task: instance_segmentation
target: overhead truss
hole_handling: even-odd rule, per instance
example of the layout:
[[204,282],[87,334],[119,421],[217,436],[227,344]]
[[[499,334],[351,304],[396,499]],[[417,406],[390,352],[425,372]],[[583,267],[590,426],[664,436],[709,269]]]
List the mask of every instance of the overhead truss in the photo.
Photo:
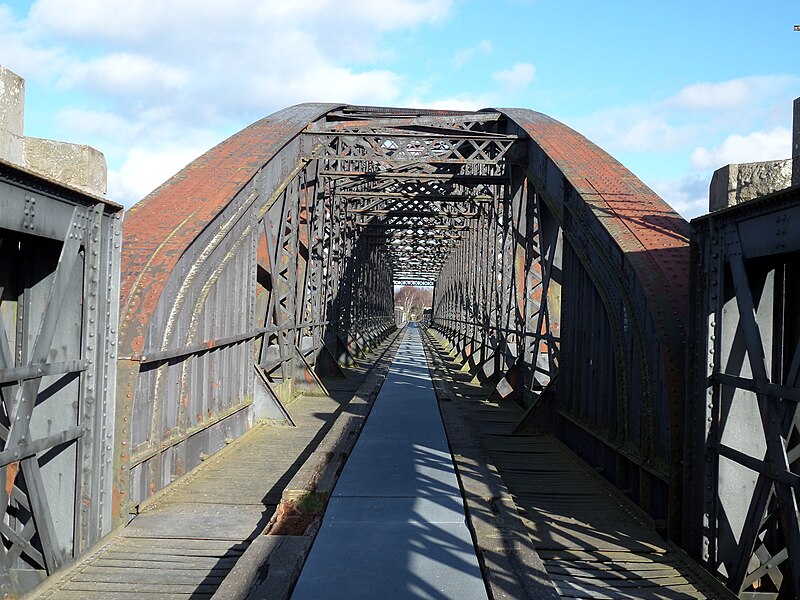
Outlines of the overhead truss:
[[344,202],[346,222],[356,236],[364,236],[374,244],[384,245],[389,250],[395,285],[410,284],[433,285],[453,247],[487,206],[504,196],[509,182],[507,164],[517,137],[498,131],[499,112],[440,114],[422,111],[388,111],[356,107],[329,113],[325,119],[309,125],[303,133],[309,158],[320,163],[320,176],[329,180],[329,188],[337,201]]

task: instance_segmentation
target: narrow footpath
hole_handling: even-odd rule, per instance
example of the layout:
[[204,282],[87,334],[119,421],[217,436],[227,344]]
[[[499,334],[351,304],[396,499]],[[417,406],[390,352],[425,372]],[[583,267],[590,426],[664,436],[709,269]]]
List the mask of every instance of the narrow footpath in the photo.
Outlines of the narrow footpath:
[[404,339],[358,440],[336,485],[319,532],[297,583],[292,600],[398,598],[486,600],[487,595],[472,540],[465,519],[465,510],[422,343],[419,330],[411,324],[404,333]]

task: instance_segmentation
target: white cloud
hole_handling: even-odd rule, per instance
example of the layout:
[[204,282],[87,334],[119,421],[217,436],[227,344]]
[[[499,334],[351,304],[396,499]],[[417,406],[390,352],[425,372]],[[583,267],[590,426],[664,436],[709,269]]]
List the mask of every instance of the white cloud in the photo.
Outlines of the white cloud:
[[405,99],[401,105],[420,109],[466,111],[475,111],[500,105],[497,96],[493,94],[472,95],[464,94],[446,97],[436,98],[429,100],[423,100],[416,96]]
[[[791,100],[800,90],[800,77],[783,75],[745,77],[722,82],[695,83],[685,87],[666,99],[601,110],[587,116],[570,120],[573,126],[612,154],[620,152],[666,152],[685,151],[687,156],[703,142],[722,143],[721,137],[737,130],[767,131],[780,126],[791,118]],[[697,158],[702,162],[702,149]]]
[[510,91],[516,91],[526,87],[532,82],[535,74],[535,68],[532,64],[519,62],[509,69],[496,72],[492,74],[492,79],[498,82]]
[[596,112],[588,116],[573,120],[571,125],[612,154],[619,152],[637,152],[668,151],[689,143],[697,136],[697,125],[693,123],[673,124],[671,118],[657,107],[642,105],[619,108],[613,108]]
[[48,76],[58,73],[65,63],[66,59],[63,49],[43,46],[34,34],[28,31],[24,22],[16,20],[9,6],[0,3],[0,64],[26,78],[39,75]]
[[190,77],[187,71],[182,68],[177,68],[139,55],[128,53],[115,53],[91,60],[74,64],[66,70],[61,80],[63,86],[79,89],[101,90],[110,95],[155,94],[181,89],[189,83]]
[[[76,107],[69,107],[57,111],[57,120],[62,131],[69,137],[80,141],[80,138],[114,138],[118,144],[126,144],[131,142],[143,133],[146,124],[141,122],[136,124],[115,113],[104,111],[92,111]],[[104,152],[108,155],[109,149],[104,147]]]
[[[455,0],[395,0],[389,4],[365,0],[275,0],[253,3],[248,0],[166,0],[154,3],[143,0],[35,0],[27,15],[0,4],[0,57],[4,64],[33,83],[29,89],[58,88],[70,105],[52,107],[59,138],[91,144],[107,154],[110,170],[109,196],[128,202],[139,198],[190,159],[245,124],[288,105],[310,100],[471,110],[508,103],[507,96],[524,91],[538,76],[534,65],[524,61],[492,74],[476,93],[458,93],[469,86],[439,92],[441,64],[457,68],[493,52],[492,41],[467,36],[469,47],[432,59],[423,81],[401,72],[383,59],[402,60],[402,52],[427,36],[443,33],[438,27],[454,11]],[[740,146],[751,149],[746,160],[760,160],[771,152],[754,153],[752,148],[775,149],[774,131],[788,122],[791,99],[800,93],[800,76],[747,77],[719,82],[696,82],[665,98],[600,111],[568,122],[611,153],[630,152],[681,155],[689,170],[691,151],[695,168],[732,157],[740,161]],[[384,33],[402,31],[404,47],[386,37]]]
[[694,132],[692,126],[674,126],[662,119],[652,116],[645,116],[618,132],[618,143],[621,149],[628,151],[645,151],[662,150],[678,147],[690,140]]
[[306,101],[348,102],[359,104],[383,104],[395,102],[401,89],[401,77],[391,71],[385,70],[354,72],[352,70],[331,65],[322,65],[310,68],[300,77],[275,77],[267,75],[253,78],[246,88],[249,93],[249,102],[253,108],[270,104],[277,106],[284,106]]
[[665,102],[665,105],[679,109],[698,110],[725,110],[734,109],[738,110],[760,101],[765,97],[773,96],[778,90],[782,90],[797,84],[797,78],[793,76],[752,76],[721,82],[703,82],[687,85],[676,94]]
[[[383,31],[400,29],[419,25],[425,23],[440,22],[447,17],[452,6],[452,0],[394,0],[390,2],[376,2],[372,0],[325,0],[319,3],[311,2],[312,5],[321,4],[318,14],[324,19],[332,13],[342,17],[345,22],[364,22]],[[249,5],[248,1],[244,3],[245,7]]]
[[[36,0],[26,18],[14,23],[18,48],[11,48],[0,23],[0,56],[26,56],[28,50],[43,54],[38,63],[60,56],[60,64],[49,73],[63,90],[95,93],[95,104],[137,122],[141,111],[160,108],[165,117],[189,127],[216,127],[230,121],[253,120],[286,105],[321,99],[366,104],[396,103],[404,82],[399,74],[371,63],[390,52],[378,45],[383,32],[439,23],[449,15],[453,0],[397,0],[387,4],[363,0],[274,1],[254,4],[246,0],[175,0],[153,3],[142,0]],[[154,127],[175,129],[176,123],[164,123]],[[23,76],[34,77],[36,72],[23,70]]]
[[142,198],[204,152],[207,148],[183,147],[153,151],[138,147],[134,147],[129,152],[120,169],[109,169],[108,178],[108,198],[129,207]]
[[380,3],[369,0],[353,0],[277,1],[254,3],[248,0],[228,0],[223,3],[213,0],[173,0],[154,3],[147,0],[37,0],[30,10],[31,23],[43,32],[80,40],[91,39],[126,44],[159,41],[162,47],[194,40],[195,47],[223,40],[245,40],[262,32],[262,42],[279,30],[296,29],[320,32],[325,28],[340,40],[357,31],[361,37],[381,32],[439,22],[448,16],[453,0],[394,0],[390,3]]
[[[110,171],[109,195],[126,202],[137,199],[177,168],[224,136],[284,106],[311,101],[326,101],[386,105],[396,104],[407,82],[396,72],[378,65],[378,59],[392,53],[380,43],[385,32],[436,25],[449,16],[453,0],[396,0],[388,4],[364,0],[276,1],[253,3],[248,0],[167,0],[155,3],[139,0],[36,0],[25,15],[0,3],[0,54],[3,64],[39,86],[55,88],[71,100],[69,107],[53,106],[52,112],[58,115],[54,137],[91,144],[107,154]],[[147,175],[152,165],[155,175]]]
[[730,135],[720,144],[708,149],[704,147],[698,147],[692,152],[691,159],[693,167],[697,169],[716,169],[728,164],[754,162],[784,159],[791,157],[791,147],[792,133],[787,127],[776,127],[766,131],[757,131],[746,135],[736,134]]
[[456,52],[453,61],[454,68],[460,68],[471,61],[476,56],[480,54],[486,55],[492,52],[492,42],[489,40],[482,40],[477,45],[470,47],[461,49]]
[[710,181],[710,175],[703,173],[691,173],[676,180],[657,180],[648,182],[649,186],[673,208],[687,220],[708,212],[708,193]]
[[396,104],[406,83],[400,74],[377,65],[377,59],[391,52],[380,45],[383,33],[438,24],[449,16],[454,0],[396,0],[390,3],[359,0],[276,1],[253,3],[248,0],[170,0],[154,3],[143,0],[35,0],[27,14],[15,17],[11,9],[0,4],[0,55],[6,65],[40,85],[56,87],[72,99],[69,107],[55,107],[59,137],[94,145],[109,159],[109,197],[130,205],[227,134],[282,107],[306,101],[326,101],[387,105]]

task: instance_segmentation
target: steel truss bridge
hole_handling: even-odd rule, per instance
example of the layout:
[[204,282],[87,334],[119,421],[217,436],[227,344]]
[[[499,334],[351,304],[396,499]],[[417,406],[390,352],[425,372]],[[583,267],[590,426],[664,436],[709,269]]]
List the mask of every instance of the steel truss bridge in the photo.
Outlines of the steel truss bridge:
[[115,204],[74,191],[3,163],[0,167],[0,356],[2,503],[0,576],[5,594],[18,594],[84,555],[155,495],[261,421],[286,422],[291,399],[320,389],[322,377],[335,378],[395,333],[393,285],[433,286],[431,329],[466,372],[498,401],[516,404],[524,415],[517,426],[548,430],[643,512],[661,533],[742,598],[792,598],[800,592],[800,529],[798,525],[800,324],[798,317],[799,188],[688,224],[621,164],[575,131],[542,114],[522,109],[458,112],[311,104],[287,108],[255,123],[210,150],[125,213]]

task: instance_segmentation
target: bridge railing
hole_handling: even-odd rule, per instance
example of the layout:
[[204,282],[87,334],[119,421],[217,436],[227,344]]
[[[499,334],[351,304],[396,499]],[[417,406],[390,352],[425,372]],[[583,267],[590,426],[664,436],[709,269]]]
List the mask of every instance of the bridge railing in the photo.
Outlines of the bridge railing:
[[124,521],[129,511],[250,428],[255,419],[285,420],[284,404],[299,393],[321,393],[318,374],[339,372],[339,366],[378,342],[392,328],[391,271],[379,249],[353,239],[341,210],[319,178],[320,161],[309,159],[310,149],[299,131],[332,107],[325,105],[304,105],[287,109],[258,122],[206,153],[130,210],[125,219],[122,276],[120,347],[115,469],[115,521]]

